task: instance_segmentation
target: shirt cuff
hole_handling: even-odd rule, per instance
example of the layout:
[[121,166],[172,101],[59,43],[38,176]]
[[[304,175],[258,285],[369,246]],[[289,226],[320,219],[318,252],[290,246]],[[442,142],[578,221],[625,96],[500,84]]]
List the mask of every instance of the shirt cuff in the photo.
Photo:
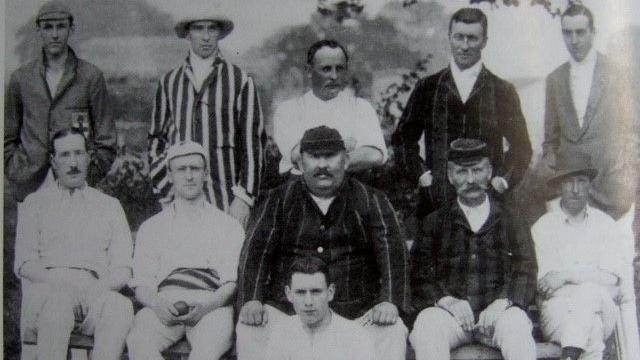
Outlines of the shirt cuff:
[[248,194],[244,188],[238,185],[236,185],[232,187],[232,192],[235,197],[239,198],[246,203],[249,207],[253,207],[254,203],[254,199],[250,196]]

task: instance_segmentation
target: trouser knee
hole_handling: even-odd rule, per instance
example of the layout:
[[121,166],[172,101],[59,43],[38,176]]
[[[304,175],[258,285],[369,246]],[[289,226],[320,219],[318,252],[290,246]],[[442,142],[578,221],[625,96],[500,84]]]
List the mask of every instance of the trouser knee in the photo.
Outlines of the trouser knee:
[[420,312],[414,323],[413,330],[411,335],[412,337],[419,336],[420,338],[431,339],[438,339],[446,337],[441,326],[444,320],[443,317],[449,315],[437,308],[427,308]]
[[56,329],[63,330],[69,330],[73,329],[75,319],[74,312],[74,299],[68,294],[60,291],[56,291],[48,295],[38,316],[38,326],[46,325],[55,326]]
[[111,323],[128,324],[129,326],[132,324],[134,316],[133,311],[133,307],[131,301],[122,295],[116,292],[110,292],[105,295],[105,297],[101,320]]

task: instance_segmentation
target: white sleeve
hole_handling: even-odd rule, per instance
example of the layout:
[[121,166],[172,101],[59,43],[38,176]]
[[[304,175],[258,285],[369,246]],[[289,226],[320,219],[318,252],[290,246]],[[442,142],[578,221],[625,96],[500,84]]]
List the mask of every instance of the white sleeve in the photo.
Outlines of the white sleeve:
[[16,276],[20,277],[19,271],[23,264],[29,261],[40,261],[39,244],[42,240],[42,235],[41,226],[39,220],[39,208],[32,195],[26,198],[22,204],[18,204],[17,222],[15,247],[14,271]]
[[238,270],[240,254],[245,237],[244,229],[236,219],[229,219],[222,233],[226,234],[225,249],[220,249],[224,251],[223,256],[218,256],[217,259],[222,259],[222,261],[216,268],[222,282],[237,282],[237,270]]
[[140,286],[145,286],[153,288],[157,287],[158,281],[157,277],[160,270],[159,255],[156,247],[154,243],[157,239],[157,234],[154,234],[153,230],[149,224],[144,222],[137,233],[133,261],[133,278],[129,285],[133,288]]
[[538,280],[544,277],[549,272],[553,270],[553,259],[555,256],[552,250],[545,245],[548,243],[546,238],[549,234],[545,234],[544,225],[537,221],[531,228],[531,233],[534,244],[537,264],[538,269],[537,274]]
[[284,173],[293,167],[291,160],[291,150],[297,145],[300,140],[302,135],[299,132],[299,124],[300,119],[297,119],[295,108],[296,103],[295,100],[289,100],[280,104],[276,110],[273,117],[273,126],[274,130],[273,137],[276,144],[282,156],[279,169],[280,173]]
[[376,148],[382,152],[383,158],[383,162],[386,162],[388,158],[388,154],[378,115],[369,102],[357,97],[356,102],[358,118],[354,120],[355,131],[353,133],[357,142],[356,147],[369,146]]

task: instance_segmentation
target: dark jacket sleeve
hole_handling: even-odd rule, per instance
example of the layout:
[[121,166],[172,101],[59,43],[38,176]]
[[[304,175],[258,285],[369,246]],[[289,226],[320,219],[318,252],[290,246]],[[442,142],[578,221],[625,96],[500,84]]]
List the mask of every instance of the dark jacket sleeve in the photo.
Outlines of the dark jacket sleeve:
[[441,298],[445,296],[450,295],[438,274],[438,269],[441,247],[441,237],[438,230],[441,229],[442,222],[438,211],[430,214],[424,219],[421,234],[412,248],[411,255],[411,273],[412,305],[416,313],[428,307],[433,306]]
[[510,273],[500,294],[499,298],[508,298],[516,305],[525,310],[533,302],[536,290],[537,266],[531,233],[527,224],[521,217],[508,217],[505,226],[507,227],[506,234],[508,236],[509,254],[510,259],[505,259],[504,261],[511,264]]
[[23,110],[23,105],[20,90],[20,86],[15,73],[11,76],[5,97],[4,144],[4,168],[5,174],[9,179],[16,180],[16,171],[26,167],[25,164],[28,160],[21,146],[20,138],[20,134],[22,126]]
[[560,142],[560,131],[559,116],[555,97],[553,93],[553,74],[548,76],[545,82],[545,99],[544,122],[544,138],[542,146],[543,150],[543,156],[547,164],[551,166],[555,164],[555,159]]
[[511,189],[515,188],[519,184],[528,168],[532,155],[532,148],[528,133],[526,121],[522,112],[519,97],[514,87],[510,83],[505,83],[502,88],[503,94],[497,97],[498,103],[505,106],[499,114],[500,128],[504,130],[504,135],[509,144],[509,149],[505,155],[502,168],[498,168],[495,175],[503,177],[508,183]]
[[411,95],[408,100],[392,139],[392,143],[395,147],[397,163],[400,169],[404,169],[406,176],[417,184],[418,179],[423,172],[429,169],[424,166],[424,161],[420,158],[418,141],[424,131],[426,138],[430,138],[429,129],[424,127],[430,122],[425,121],[425,117],[431,115],[431,104],[427,92],[426,79],[422,79],[416,85]]
[[246,232],[247,236],[244,242],[240,257],[238,273],[239,284],[238,282],[237,305],[239,310],[247,302],[253,300],[264,301],[264,287],[272,268],[273,254],[280,240],[282,227],[280,212],[282,208],[282,200],[278,190],[274,189],[270,191],[252,212]]
[[90,85],[90,108],[94,129],[94,136],[92,146],[93,153],[88,173],[88,183],[94,184],[100,181],[109,171],[116,156],[116,132],[114,120],[109,109],[108,96],[105,80],[102,73],[98,72]]
[[379,297],[379,302],[389,302],[395,304],[399,310],[406,313],[409,307],[409,262],[404,235],[394,209],[385,195],[380,192],[374,192],[372,195],[369,220],[369,230],[371,235],[380,276],[381,290]]

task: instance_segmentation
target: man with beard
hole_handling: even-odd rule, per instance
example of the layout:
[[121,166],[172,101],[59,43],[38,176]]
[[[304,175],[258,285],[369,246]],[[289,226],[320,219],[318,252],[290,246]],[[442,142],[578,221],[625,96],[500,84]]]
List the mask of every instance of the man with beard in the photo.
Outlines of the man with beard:
[[[75,129],[63,129],[54,134],[51,141],[51,165],[57,177],[56,183],[41,189],[27,196],[18,215],[16,238],[14,271],[23,284],[21,327],[22,331],[36,331],[38,339],[36,349],[37,359],[63,360],[67,358],[67,349],[71,332],[76,331],[86,335],[95,335],[92,358],[98,360],[119,360],[124,348],[125,339],[133,318],[132,302],[117,292],[129,282],[131,275],[132,242],[130,230],[123,209],[117,200],[87,185],[86,181],[89,158],[83,133]],[[29,358],[30,351],[23,349],[24,358]]]
[[23,201],[26,196],[44,184],[54,184],[54,177],[50,169],[49,147],[53,135],[60,130],[72,127],[81,131],[86,139],[89,158],[87,181],[92,187],[107,174],[116,155],[115,123],[108,112],[106,84],[102,72],[93,65],[77,57],[74,51],[67,44],[69,38],[74,31],[74,18],[67,6],[58,1],[49,1],[41,7],[36,17],[37,30],[42,42],[42,48],[37,59],[21,67],[11,75],[5,98],[4,159],[4,171],[10,185],[13,197],[18,201]]
[[288,284],[287,271],[289,264],[302,257],[317,256],[329,265],[329,278],[335,280],[335,295],[331,304],[336,314],[359,322],[374,341],[377,359],[405,360],[407,330],[399,316],[401,311],[406,313],[408,302],[408,262],[404,238],[392,205],[383,193],[345,175],[348,162],[344,141],[337,130],[321,126],[306,131],[300,142],[302,176],[294,178],[269,192],[253,214],[240,258],[238,300],[239,322],[236,328],[238,359],[243,360],[263,358],[262,350],[268,341],[273,328],[294,312],[282,289]]
[[335,293],[335,284],[330,280],[328,267],[322,260],[316,257],[306,257],[295,259],[289,268],[288,275],[289,282],[284,289],[287,299],[292,305],[296,314],[274,328],[266,350],[266,359],[273,360],[305,360],[320,359],[343,360],[374,360],[374,348],[372,340],[367,334],[363,327],[356,322],[345,319],[331,310],[330,305]]
[[333,40],[322,40],[313,44],[309,49],[307,55],[307,71],[310,81],[311,89],[302,96],[288,100],[279,105],[274,115],[274,139],[282,156],[279,169],[280,174],[301,174],[299,141],[306,130],[323,125],[336,129],[344,139],[349,155],[349,172],[355,172],[370,169],[384,163],[387,158],[387,150],[376,112],[366,100],[354,96],[350,89],[345,89],[348,77],[348,64],[349,58],[346,50],[341,44]]
[[536,358],[536,349],[532,334],[532,325],[525,311],[533,299],[535,291],[535,272],[536,266],[530,238],[516,238],[513,220],[497,201],[488,194],[493,169],[489,159],[490,151],[486,143],[476,139],[456,139],[449,145],[447,177],[456,191],[458,197],[426,217],[423,223],[422,236],[412,250],[412,273],[411,278],[413,306],[419,313],[409,339],[416,352],[416,360],[442,360],[449,359],[451,349],[474,341],[500,349],[504,358],[508,360],[531,360]]

